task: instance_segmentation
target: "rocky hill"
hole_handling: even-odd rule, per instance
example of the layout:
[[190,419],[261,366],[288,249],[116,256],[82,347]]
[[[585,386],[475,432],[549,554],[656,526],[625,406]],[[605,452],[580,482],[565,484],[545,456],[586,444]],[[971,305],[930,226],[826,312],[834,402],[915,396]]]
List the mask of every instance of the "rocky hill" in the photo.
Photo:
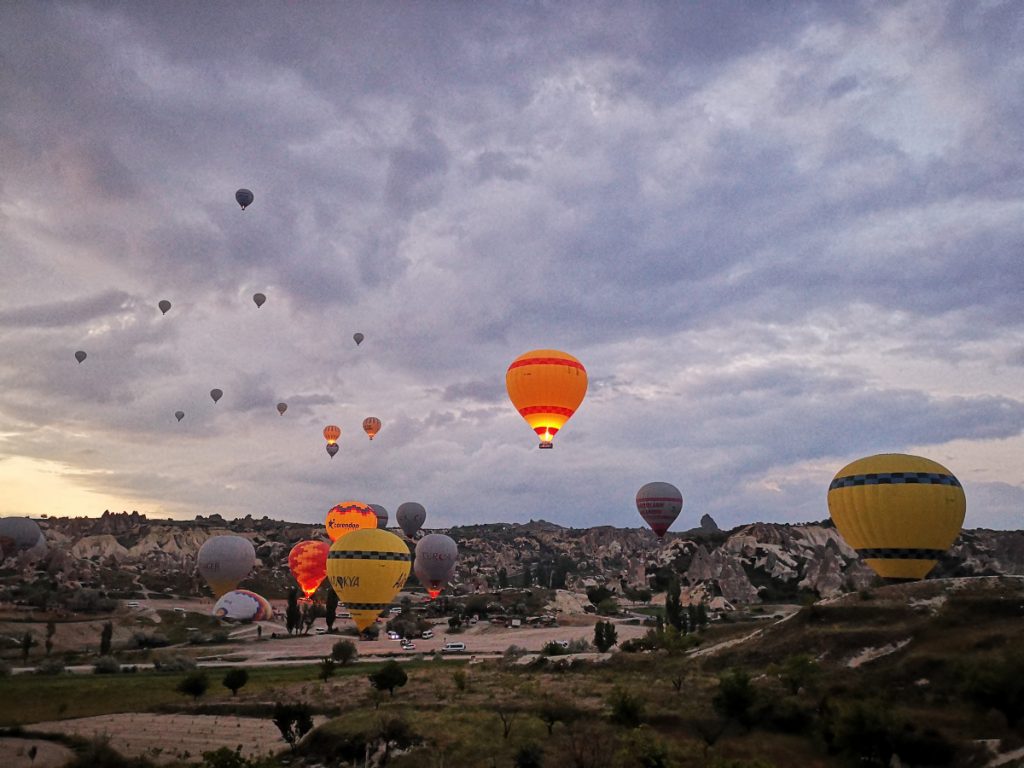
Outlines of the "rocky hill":
[[[752,523],[724,532],[706,515],[699,528],[659,540],[647,529],[603,526],[578,530],[539,520],[524,524],[488,524],[447,529],[461,547],[457,584],[462,592],[526,585],[579,589],[602,586],[620,594],[633,590],[662,590],[674,574],[680,578],[685,596],[699,599],[723,598],[730,603],[795,602],[806,596],[829,597],[866,588],[876,579],[829,522],[798,524]],[[229,521],[215,515],[189,521],[154,520],[139,512],[106,514],[96,518],[51,518],[39,520],[48,544],[46,557],[33,562],[23,557],[7,559],[0,572],[4,584],[30,583],[32,573],[64,591],[93,588],[118,596],[160,593],[204,595],[205,586],[195,572],[196,556],[203,542],[212,535],[232,533],[252,539],[258,560],[252,576],[243,584],[273,597],[281,596],[290,584],[286,554],[296,541],[323,536],[322,526],[248,517]],[[932,577],[1024,575],[1024,531],[965,530],[934,571]]]

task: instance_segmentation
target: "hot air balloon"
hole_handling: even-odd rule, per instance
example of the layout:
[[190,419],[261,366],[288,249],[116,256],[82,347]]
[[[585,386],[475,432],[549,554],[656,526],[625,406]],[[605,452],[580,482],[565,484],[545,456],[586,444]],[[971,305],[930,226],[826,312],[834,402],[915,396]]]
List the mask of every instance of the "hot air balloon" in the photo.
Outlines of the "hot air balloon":
[[355,332],[353,338],[358,347],[364,339],[364,335],[360,332]]
[[377,517],[377,525],[378,529],[385,529],[387,526],[389,516],[387,510],[381,505],[371,503],[369,506],[373,509]]
[[283,415],[286,411],[288,407],[286,403],[282,402],[279,402],[276,407],[280,415]]
[[966,503],[964,491],[958,480],[944,466],[926,458],[901,454],[880,454],[853,461],[839,471],[830,484],[827,499],[831,518],[842,537],[880,577],[896,579],[923,579],[956,539],[965,519]]
[[425,508],[420,504],[416,502],[405,502],[400,505],[396,512],[396,521],[407,537],[411,539],[419,528],[423,525],[426,515]]
[[317,540],[299,541],[291,550],[288,557],[288,564],[293,576],[307,599],[315,592],[326,576],[326,570],[327,554],[330,548],[328,543]]
[[0,559],[31,550],[38,547],[42,555],[45,551],[45,540],[39,525],[28,517],[17,516],[0,518]]
[[164,316],[171,308],[171,302],[167,300],[161,300],[158,304],[159,308]]
[[243,211],[250,205],[251,205],[254,199],[254,195],[250,190],[242,188],[236,191],[235,196],[236,201],[241,207]]
[[226,593],[218,599],[213,608],[212,615],[220,620],[245,622],[258,621],[267,621],[273,618],[273,608],[267,599],[257,593],[247,590],[233,590]]
[[266,296],[262,293],[255,293],[253,296],[253,301],[259,309],[266,301]]
[[339,446],[335,443],[330,443],[326,445],[326,450],[330,457],[332,458],[337,454],[339,450]]
[[197,560],[197,569],[207,582],[215,596],[219,597],[237,586],[239,582],[247,576],[255,563],[255,550],[249,539],[235,535],[217,535],[206,540],[200,549]]
[[176,411],[174,415],[178,422],[179,422],[184,418],[185,414],[184,412],[179,410],[180,411]]
[[665,482],[652,482],[646,484],[639,489],[636,496],[636,506],[642,518],[647,522],[658,538],[663,538],[667,530],[679,515],[683,504],[683,499],[679,490],[672,484]]
[[566,353],[549,349],[539,349],[522,354],[511,363],[506,373],[506,384],[509,397],[520,414],[541,438],[539,448],[553,448],[553,438],[578,408],[586,395],[588,378],[585,368],[575,357]]
[[87,356],[86,352],[80,350],[75,352],[75,357],[79,364],[80,364],[85,360]]
[[210,395],[214,403],[218,402],[223,395],[223,391],[219,388],[215,388],[210,391]]
[[359,501],[346,501],[330,509],[325,517],[325,525],[328,535],[333,541],[355,530],[366,528],[377,529],[377,515],[369,505]]
[[379,418],[373,417],[369,417],[363,420],[362,427],[372,441],[377,433],[380,431],[382,424]]
[[417,542],[415,549],[414,571],[421,584],[426,588],[431,599],[435,599],[444,588],[454,572],[458,557],[458,547],[454,540],[443,534],[432,533],[425,536]]
[[340,438],[341,432],[340,428],[335,425],[326,425],[323,431],[323,435],[329,445],[335,443]]
[[411,556],[407,545],[398,537],[390,532],[374,528],[354,531],[336,540],[328,553],[327,569],[329,582],[351,615],[360,633],[370,626],[404,586],[409,574]]

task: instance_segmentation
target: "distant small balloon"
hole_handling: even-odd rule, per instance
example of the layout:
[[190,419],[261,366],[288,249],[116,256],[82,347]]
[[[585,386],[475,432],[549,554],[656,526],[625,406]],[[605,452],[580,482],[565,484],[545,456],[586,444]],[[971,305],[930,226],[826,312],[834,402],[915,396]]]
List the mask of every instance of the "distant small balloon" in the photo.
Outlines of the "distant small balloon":
[[335,443],[331,443],[326,445],[326,450],[332,459],[339,451],[339,446]]
[[249,190],[243,188],[236,191],[235,196],[236,201],[240,205],[242,210],[245,210],[247,206],[251,205],[254,199],[254,194]]
[[286,403],[280,402],[276,405],[279,414],[283,415],[286,411],[288,407]]
[[210,395],[214,403],[218,402],[223,395],[223,391],[219,388],[211,389]]
[[367,417],[363,422],[362,426],[371,441],[373,440],[376,435],[380,430],[382,426],[380,419],[373,417]]
[[86,352],[80,350],[75,352],[75,357],[79,364],[80,364],[85,360],[87,356]]
[[185,415],[184,412],[179,410],[175,412],[175,416],[178,422],[179,422],[183,419]]
[[170,301],[166,300],[161,300],[158,304],[159,309],[161,310],[162,314],[166,314],[170,310],[172,305]]
[[266,296],[262,293],[254,293],[253,300],[258,308],[262,306],[266,301]]
[[352,336],[357,346],[361,344],[365,337],[361,332],[357,332]]

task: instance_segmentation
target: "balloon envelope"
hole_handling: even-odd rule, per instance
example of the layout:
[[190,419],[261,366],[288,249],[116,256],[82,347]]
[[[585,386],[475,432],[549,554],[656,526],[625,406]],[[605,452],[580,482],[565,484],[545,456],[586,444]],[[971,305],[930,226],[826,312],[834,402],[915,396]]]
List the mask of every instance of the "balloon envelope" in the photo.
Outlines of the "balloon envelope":
[[663,537],[668,529],[678,516],[683,506],[683,499],[681,493],[674,485],[664,482],[652,482],[646,484],[639,489],[636,496],[636,505],[640,514],[659,538]]
[[212,613],[214,617],[227,621],[249,622],[254,621],[267,621],[273,618],[273,608],[267,599],[257,593],[247,590],[232,590],[220,597],[215,604]]
[[262,293],[255,293],[253,296],[253,301],[259,309],[266,301],[266,296]]
[[525,353],[512,362],[506,372],[506,385],[509,397],[520,414],[541,439],[540,448],[551,448],[553,438],[580,406],[586,394],[588,382],[586,370],[579,360],[565,352],[549,349],[540,349]]
[[856,460],[838,471],[830,485],[827,498],[830,515],[842,537],[880,577],[899,579],[922,579],[933,568],[938,558],[948,550],[959,534],[965,517],[966,501],[963,489],[959,482],[944,466],[926,458],[901,454],[881,454]]
[[382,426],[380,419],[373,417],[369,417],[364,420],[362,426],[372,442],[373,439],[380,430]]
[[369,506],[373,509],[377,517],[377,527],[380,529],[386,529],[389,517],[387,510],[382,505],[376,504],[370,504]]
[[179,422],[184,418],[185,414],[184,412],[179,410],[175,412],[175,416],[178,422]]
[[235,196],[236,201],[240,206],[243,211],[247,206],[251,205],[254,199],[254,195],[250,190],[242,188],[236,191]]
[[416,502],[405,502],[400,505],[396,512],[396,521],[408,538],[412,538],[418,529],[422,526],[425,521],[426,513],[425,508],[420,504]]
[[327,568],[329,581],[341,601],[349,611],[360,632],[370,626],[404,586],[409,574],[411,556],[407,545],[397,536],[387,531],[374,528],[354,531],[336,540],[330,549]]
[[218,535],[210,538],[200,548],[197,561],[197,569],[210,586],[215,596],[220,596],[236,587],[240,581],[248,575],[255,563],[255,551],[251,542],[246,538],[235,535]]
[[358,529],[370,528],[377,529],[377,516],[375,512],[369,505],[359,501],[346,501],[330,509],[325,518],[325,525],[329,537],[333,541]]
[[286,403],[282,402],[279,402],[276,407],[279,413],[279,414],[283,415],[286,411],[288,407]]
[[79,364],[85,360],[87,356],[86,352],[80,350],[75,352],[75,357]]
[[326,570],[327,554],[330,548],[328,543],[317,540],[299,541],[291,550],[288,557],[289,568],[307,599],[315,592],[326,576]]
[[337,454],[339,450],[339,446],[335,443],[330,443],[326,445],[326,450],[330,457],[332,458]]
[[433,599],[442,591],[454,572],[458,557],[458,547],[454,540],[443,534],[432,533],[425,536],[417,542],[415,549],[414,570],[418,579]]
[[222,398],[223,394],[222,390],[218,388],[211,389],[210,395],[214,403],[218,402]]
[[159,309],[161,310],[162,314],[166,314],[170,309],[172,305],[170,301],[166,300],[161,300],[158,304]]
[[323,431],[323,435],[329,444],[335,443],[340,438],[341,432],[340,428],[335,425],[327,425]]
[[0,517],[0,555],[4,558],[26,551],[45,544],[45,540],[39,525],[28,517]]
[[353,334],[353,338],[357,346],[361,344],[364,339],[364,334],[357,332]]

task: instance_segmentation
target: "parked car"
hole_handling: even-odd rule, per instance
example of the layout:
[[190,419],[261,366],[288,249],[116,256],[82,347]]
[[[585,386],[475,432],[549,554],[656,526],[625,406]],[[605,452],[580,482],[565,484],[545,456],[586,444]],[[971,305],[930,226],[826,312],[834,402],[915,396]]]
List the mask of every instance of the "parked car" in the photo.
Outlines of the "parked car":
[[400,640],[401,636],[397,632],[393,631],[388,631],[387,636],[389,640]]
[[421,632],[421,638],[426,639],[430,639],[434,637],[434,633],[428,629]]
[[137,601],[129,601],[126,605],[130,608],[139,608],[141,604]]
[[413,641],[407,640],[402,640],[401,646],[403,650],[415,650],[415,645]]
[[442,651],[444,653],[450,653],[463,652],[467,649],[465,643],[461,642],[448,642],[443,646]]
[[318,634],[325,634],[327,631],[326,627],[316,627],[315,629],[315,633]]

